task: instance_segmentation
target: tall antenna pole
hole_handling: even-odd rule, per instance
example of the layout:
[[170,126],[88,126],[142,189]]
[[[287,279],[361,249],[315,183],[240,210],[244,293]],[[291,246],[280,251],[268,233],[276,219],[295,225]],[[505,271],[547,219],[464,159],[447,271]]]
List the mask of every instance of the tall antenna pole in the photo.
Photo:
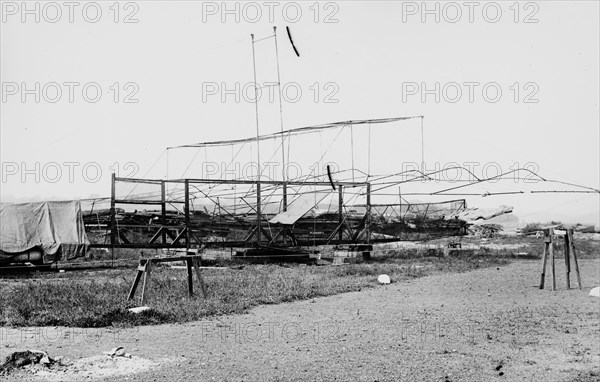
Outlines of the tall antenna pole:
[[256,70],[255,51],[254,44],[255,46],[254,35],[255,34],[251,34],[252,46],[253,70],[254,81],[255,99],[254,98],[255,105],[256,127],[257,156],[258,176],[258,180],[260,180],[262,174],[261,170],[260,151],[260,142],[259,138],[260,134],[259,129],[259,124],[258,101],[258,94],[257,81]]
[[370,176],[371,170],[371,125],[369,122],[368,131],[368,163],[367,180]]
[[255,46],[254,34],[251,34],[252,46],[253,67],[255,98],[256,129],[256,133],[258,170],[257,182],[256,186],[257,200],[257,207],[256,205],[257,216],[256,229],[257,241],[260,245],[261,239],[261,186],[260,181],[262,177],[261,165],[260,158],[260,140],[258,110],[258,98],[257,79],[256,72],[255,49],[254,44]]
[[[280,124],[280,128],[282,133],[284,130],[284,125],[282,107],[282,94],[281,85],[280,70],[278,48],[276,26],[273,26],[275,46],[277,69],[277,82],[279,98]],[[283,194],[283,210],[287,212],[287,199],[286,176],[285,149],[285,138],[283,134],[281,136],[282,167]]]

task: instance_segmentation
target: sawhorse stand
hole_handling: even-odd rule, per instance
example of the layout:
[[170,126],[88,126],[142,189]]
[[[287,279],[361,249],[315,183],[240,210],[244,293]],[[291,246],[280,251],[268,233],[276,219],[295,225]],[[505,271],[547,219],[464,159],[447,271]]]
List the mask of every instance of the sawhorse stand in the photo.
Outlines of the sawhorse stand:
[[[541,279],[539,289],[544,289],[545,279],[545,272],[548,255],[550,256],[551,260],[552,291],[556,291],[555,262],[555,255],[553,239],[555,232],[553,228],[544,229],[544,241],[545,243],[542,261],[542,268]],[[573,230],[568,228],[562,236],[564,236],[564,248],[565,268],[567,289],[570,289],[570,272],[571,268],[570,261],[571,253],[573,258],[578,282],[579,289],[582,290],[581,280],[577,257],[575,250],[573,236]]]
[[153,264],[178,261],[185,261],[187,268],[187,275],[189,296],[193,296],[193,279],[192,268],[194,269],[202,290],[204,298],[206,298],[206,292],[204,283],[200,271],[200,255],[187,255],[185,256],[181,256],[162,258],[154,258],[140,259],[137,269],[137,274],[127,299],[129,301],[133,298],[142,275],[144,275],[144,279],[142,289],[141,304],[144,305],[147,296],[146,291],[149,286],[152,266]]

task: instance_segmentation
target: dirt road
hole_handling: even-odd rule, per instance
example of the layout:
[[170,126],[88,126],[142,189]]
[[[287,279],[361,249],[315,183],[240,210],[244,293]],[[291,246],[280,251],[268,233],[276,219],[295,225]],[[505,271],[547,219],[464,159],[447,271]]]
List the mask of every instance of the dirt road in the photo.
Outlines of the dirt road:
[[[539,261],[519,261],[504,267],[479,270],[461,274],[438,275],[326,298],[254,308],[249,314],[219,317],[204,321],[185,324],[152,326],[126,330],[47,328],[23,330],[4,329],[2,355],[15,350],[34,348],[45,350],[52,356],[62,355],[71,360],[82,359],[65,372],[33,375],[18,374],[8,380],[93,380],[99,377],[109,380],[154,381],[292,381],[303,380],[374,381],[587,381],[600,380],[600,299],[588,296],[589,289],[600,284],[600,260],[581,260],[583,290],[565,290],[563,263],[557,263],[557,292],[538,289]],[[111,360],[101,352],[120,345],[134,358]]]

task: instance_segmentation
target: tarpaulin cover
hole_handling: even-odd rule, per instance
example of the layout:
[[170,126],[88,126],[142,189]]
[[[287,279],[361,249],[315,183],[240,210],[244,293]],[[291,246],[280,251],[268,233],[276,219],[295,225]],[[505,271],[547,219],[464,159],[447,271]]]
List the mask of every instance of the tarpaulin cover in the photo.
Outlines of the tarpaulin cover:
[[317,196],[313,193],[307,193],[298,197],[288,205],[287,211],[281,212],[268,221],[272,224],[281,224],[292,225],[299,219],[315,208],[321,201],[331,194],[331,191],[325,191],[322,196]]
[[[482,209],[474,207],[475,208],[468,208],[456,214],[456,218],[465,221],[470,222],[474,222],[478,220],[489,220],[495,217],[514,212],[513,211],[513,207],[507,206],[501,206],[494,209]],[[449,220],[452,217],[448,217]]]
[[85,230],[79,201],[47,202],[16,204],[7,204],[0,206],[0,250],[8,254],[12,254],[27,251],[35,247],[41,248],[44,253],[44,262],[50,262],[58,260],[67,260],[84,256],[89,242]]

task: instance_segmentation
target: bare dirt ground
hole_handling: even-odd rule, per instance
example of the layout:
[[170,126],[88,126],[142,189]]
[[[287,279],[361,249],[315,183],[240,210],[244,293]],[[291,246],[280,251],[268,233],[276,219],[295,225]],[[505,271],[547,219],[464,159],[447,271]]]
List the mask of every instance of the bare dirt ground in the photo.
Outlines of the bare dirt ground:
[[[25,380],[190,381],[286,381],[307,380],[372,381],[600,381],[600,299],[588,296],[589,289],[600,284],[600,260],[580,260],[584,290],[565,290],[564,263],[557,261],[557,291],[538,290],[540,261],[521,260],[501,268],[490,268],[459,274],[438,275],[345,294],[298,302],[258,307],[243,315],[224,316],[189,324],[150,326],[128,329],[87,329],[55,328],[3,329],[0,357],[12,351],[32,348],[47,351],[51,357],[62,356],[72,365],[51,372],[24,370],[10,376],[6,381]],[[113,359],[101,353],[120,344],[134,357]],[[571,284],[577,286],[573,274]]]

